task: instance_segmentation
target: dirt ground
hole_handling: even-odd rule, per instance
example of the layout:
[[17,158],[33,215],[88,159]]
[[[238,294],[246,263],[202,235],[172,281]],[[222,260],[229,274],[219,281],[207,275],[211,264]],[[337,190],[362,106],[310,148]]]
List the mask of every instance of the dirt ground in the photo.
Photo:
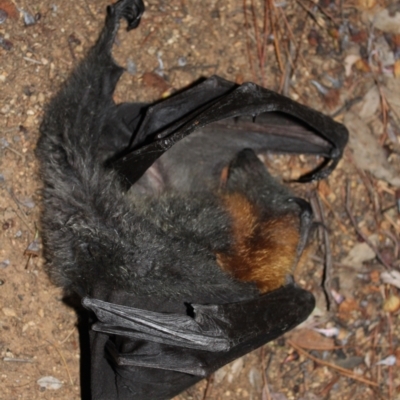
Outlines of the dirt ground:
[[[128,34],[121,30],[115,48],[116,59],[127,68],[115,96],[117,101],[151,101],[164,97],[202,77],[216,74],[238,83],[252,81],[282,93],[325,113],[346,124],[352,138],[338,169],[325,181],[294,187],[311,201],[321,224],[307,262],[296,270],[296,281],[317,296],[317,306],[312,315],[300,328],[225,367],[177,398],[181,400],[254,399],[270,400],[303,399],[400,399],[399,289],[400,201],[400,7],[398,2],[369,0],[335,1],[291,0],[273,3],[267,0],[149,0],[140,28]],[[44,106],[93,42],[102,25],[108,0],[63,1],[59,0],[0,0],[0,366],[0,399],[79,399],[79,343],[75,312],[62,302],[62,292],[49,281],[44,271],[40,240],[41,187],[34,151]],[[287,179],[294,179],[306,171],[316,160],[310,157],[278,156],[266,155],[266,162],[273,171]],[[321,283],[324,275],[331,303],[329,312]]]

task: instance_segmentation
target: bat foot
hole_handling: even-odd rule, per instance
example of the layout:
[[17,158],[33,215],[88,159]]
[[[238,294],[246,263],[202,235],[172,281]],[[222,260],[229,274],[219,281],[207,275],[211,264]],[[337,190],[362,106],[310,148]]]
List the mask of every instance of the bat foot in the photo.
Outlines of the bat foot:
[[129,31],[135,28],[139,25],[141,17],[144,11],[144,4],[142,0],[119,0],[118,2],[112,5],[107,7],[107,22],[117,24],[122,17],[128,22],[127,30]]

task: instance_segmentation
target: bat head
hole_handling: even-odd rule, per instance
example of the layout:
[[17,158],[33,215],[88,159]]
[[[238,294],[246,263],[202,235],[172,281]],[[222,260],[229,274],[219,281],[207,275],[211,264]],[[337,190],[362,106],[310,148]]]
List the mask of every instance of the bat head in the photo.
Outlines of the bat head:
[[[301,207],[302,203],[296,202],[290,191],[271,176],[263,164],[252,150],[244,149],[237,154],[230,164],[224,190],[220,194],[224,206],[231,217],[233,241],[231,248],[227,251],[216,254],[219,266],[239,280],[247,282],[254,282],[262,293],[274,290],[282,286],[290,280],[290,276],[304,248],[303,243],[307,243],[312,216],[308,207]],[[307,226],[303,223],[306,212],[308,215]]]

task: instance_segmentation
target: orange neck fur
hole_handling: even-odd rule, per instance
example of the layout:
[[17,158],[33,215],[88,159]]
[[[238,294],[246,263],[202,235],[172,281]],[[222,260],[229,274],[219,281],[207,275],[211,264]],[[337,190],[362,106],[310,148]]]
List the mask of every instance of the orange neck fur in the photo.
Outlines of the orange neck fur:
[[233,232],[235,244],[229,253],[217,253],[217,261],[220,267],[233,275],[235,279],[247,282],[254,282],[262,293],[276,289],[285,284],[287,275],[292,273],[297,256],[297,249],[299,238],[299,219],[297,215],[293,214],[282,215],[262,221],[256,208],[249,200],[239,193],[222,196],[223,202],[233,221]]

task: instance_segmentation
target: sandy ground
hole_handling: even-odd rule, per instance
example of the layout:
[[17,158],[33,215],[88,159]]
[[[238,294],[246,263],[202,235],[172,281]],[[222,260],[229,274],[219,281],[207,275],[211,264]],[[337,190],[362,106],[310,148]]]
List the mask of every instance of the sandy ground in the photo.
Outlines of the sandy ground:
[[[316,5],[310,0],[276,3],[235,0],[151,0],[139,30],[128,33],[120,31],[115,51],[116,59],[127,68],[115,96],[117,101],[151,101],[164,97],[202,77],[216,74],[236,82],[253,81],[280,92],[345,122],[351,133],[350,145],[338,169],[325,181],[294,188],[311,199],[330,238],[328,243],[321,230],[316,236],[316,244],[307,261],[296,272],[296,281],[316,295],[317,307],[312,317],[303,327],[228,365],[178,398],[182,400],[253,399],[400,399],[399,294],[399,279],[388,285],[382,272],[398,271],[400,225],[398,212],[400,107],[400,10],[396,2],[367,0],[348,2],[322,0]],[[102,25],[107,0],[63,1],[22,1],[0,0],[0,26],[0,395],[0,399],[79,399],[79,343],[75,313],[62,302],[62,292],[49,281],[43,269],[40,245],[41,186],[34,151],[44,106],[93,42]],[[311,158],[267,155],[266,162],[271,169],[285,178],[296,178],[315,161]],[[336,300],[328,312],[321,287],[324,265],[328,265],[330,288]],[[54,377],[57,390],[38,384],[39,378]],[[335,336],[327,337],[312,329],[322,329]],[[265,8],[270,16],[264,19]]]

